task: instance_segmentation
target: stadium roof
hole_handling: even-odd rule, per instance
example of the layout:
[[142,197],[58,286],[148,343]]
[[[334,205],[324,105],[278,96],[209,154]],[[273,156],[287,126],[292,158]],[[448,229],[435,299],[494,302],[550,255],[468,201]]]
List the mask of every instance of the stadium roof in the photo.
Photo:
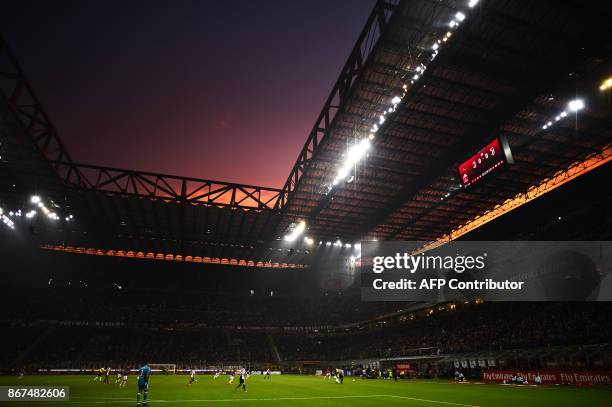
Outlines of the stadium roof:
[[[294,264],[309,263],[311,251],[305,243],[283,244],[282,237],[303,220],[306,226],[305,234],[316,241],[356,241],[363,238],[433,241],[455,237],[612,159],[612,131],[609,99],[599,91],[600,83],[612,73],[612,55],[608,30],[611,14],[602,4],[544,1],[410,1],[378,1],[312,130],[283,189],[276,189],[74,163],[5,42],[0,42],[0,61],[2,130],[0,142],[2,182],[7,186],[0,195],[3,205],[16,206],[33,192],[55,199],[64,212],[73,212],[80,222],[62,226],[62,233],[45,233],[40,243],[143,252],[167,253],[223,259],[245,259]],[[462,187],[456,167],[499,135],[508,140],[515,161],[468,188]],[[584,107],[567,104],[577,99],[584,103]]]
[[[309,157],[300,156],[290,180],[293,190],[281,228],[298,218],[307,218],[311,234],[326,239],[358,239],[364,237],[383,239],[435,240],[470,220],[591,155],[600,153],[610,146],[612,128],[607,100],[597,95],[600,81],[608,76],[612,64],[604,11],[571,3],[486,1],[470,10],[463,2],[405,1],[395,9],[380,38],[355,76],[353,85],[340,109],[327,108],[334,117],[314,127],[326,129],[325,135],[313,132],[305,148]],[[456,166],[500,134],[508,138],[516,163],[505,171],[467,189],[460,188]],[[403,84],[409,85],[397,111],[389,114],[375,135],[368,157],[359,163],[351,183],[341,182],[328,191],[344,160],[349,146],[367,136],[381,115],[392,106],[392,98],[404,94]],[[561,113],[576,95],[588,96],[587,109],[547,129],[541,127]],[[449,27],[459,11],[466,18],[455,28]],[[370,32],[378,27],[371,21]]]

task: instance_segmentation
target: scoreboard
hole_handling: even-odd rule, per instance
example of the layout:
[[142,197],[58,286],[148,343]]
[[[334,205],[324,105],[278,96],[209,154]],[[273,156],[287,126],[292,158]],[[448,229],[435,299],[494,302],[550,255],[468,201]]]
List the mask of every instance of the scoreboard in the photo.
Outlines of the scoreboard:
[[486,145],[470,158],[459,164],[458,169],[461,185],[466,187],[478,181],[491,172],[514,162],[511,151],[506,139],[503,137],[497,137]]

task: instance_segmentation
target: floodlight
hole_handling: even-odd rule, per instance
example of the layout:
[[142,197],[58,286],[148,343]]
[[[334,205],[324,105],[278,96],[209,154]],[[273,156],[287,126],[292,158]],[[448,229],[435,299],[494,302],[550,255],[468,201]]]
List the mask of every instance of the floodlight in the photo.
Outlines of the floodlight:
[[584,108],[584,103],[582,99],[574,99],[568,103],[568,109],[571,111],[576,112]]

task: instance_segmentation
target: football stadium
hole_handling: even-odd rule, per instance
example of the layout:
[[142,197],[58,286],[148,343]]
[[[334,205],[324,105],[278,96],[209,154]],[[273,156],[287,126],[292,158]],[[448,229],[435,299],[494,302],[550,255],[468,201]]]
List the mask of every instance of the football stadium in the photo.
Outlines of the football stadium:
[[283,406],[570,407],[612,406],[612,10],[606,2],[536,0],[393,0],[69,2],[3,2],[0,17],[0,214],[1,304],[0,406]]

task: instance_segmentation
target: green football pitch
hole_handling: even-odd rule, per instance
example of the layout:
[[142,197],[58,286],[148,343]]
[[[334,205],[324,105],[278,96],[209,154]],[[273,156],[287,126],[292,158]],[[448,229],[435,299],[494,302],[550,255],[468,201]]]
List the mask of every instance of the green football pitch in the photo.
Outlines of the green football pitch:
[[[385,406],[468,407],[472,406],[511,407],[525,407],[529,406],[546,407],[612,406],[612,388],[580,388],[555,386],[533,387],[518,387],[475,383],[459,384],[443,381],[422,381],[418,380],[394,382],[390,380],[366,380],[346,378],[343,385],[319,377],[286,375],[282,376],[272,376],[271,380],[266,380],[261,376],[252,376],[247,381],[247,392],[235,388],[235,383],[229,386],[227,377],[223,376],[215,380],[210,376],[200,376],[192,386],[188,386],[188,376],[152,376],[149,385],[149,406],[171,407],[186,406],[264,406],[269,407],[306,406],[328,407],[343,406]],[[111,377],[111,384],[102,384],[93,380],[93,376],[26,376],[21,379],[5,376],[0,378],[0,385],[30,386],[35,385],[57,385],[70,387],[70,402],[0,402],[0,406],[89,406],[103,405],[116,406],[136,406],[136,381],[134,376],[130,376],[127,387],[119,388]]]

